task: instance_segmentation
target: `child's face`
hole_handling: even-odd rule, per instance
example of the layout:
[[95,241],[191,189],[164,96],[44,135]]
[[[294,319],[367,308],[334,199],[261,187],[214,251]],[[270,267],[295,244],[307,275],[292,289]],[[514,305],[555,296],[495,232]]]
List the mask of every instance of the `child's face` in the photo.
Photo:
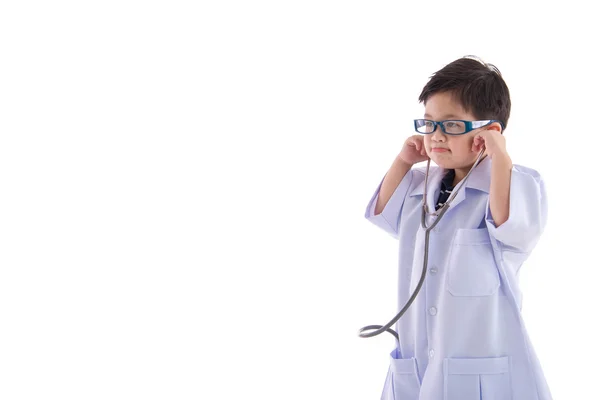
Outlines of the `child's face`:
[[[472,149],[474,138],[483,128],[476,129],[461,135],[448,135],[443,132],[439,125],[432,134],[425,134],[424,141],[427,154],[438,166],[448,169],[455,169],[470,168],[476,160],[479,152]],[[452,119],[458,119],[472,121],[478,119],[466,112],[460,104],[447,92],[435,94],[428,99],[425,108],[424,118],[438,121]],[[437,151],[433,148],[439,148]]]

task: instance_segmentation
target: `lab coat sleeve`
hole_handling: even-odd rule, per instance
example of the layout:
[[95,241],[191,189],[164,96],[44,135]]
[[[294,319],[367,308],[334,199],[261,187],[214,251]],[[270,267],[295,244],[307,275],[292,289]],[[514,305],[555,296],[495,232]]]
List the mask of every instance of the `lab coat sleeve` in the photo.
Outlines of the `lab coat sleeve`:
[[380,214],[375,214],[375,208],[380,192],[381,186],[385,177],[380,182],[365,210],[365,218],[395,238],[398,238],[398,230],[400,213],[413,179],[413,170],[409,170],[397,187],[389,200]]
[[508,219],[497,228],[492,217],[488,199],[485,218],[488,230],[492,239],[496,240],[501,250],[522,253],[530,253],[538,242],[545,228],[547,219],[547,196],[544,181],[537,171],[522,166],[514,165],[511,173],[509,215]]

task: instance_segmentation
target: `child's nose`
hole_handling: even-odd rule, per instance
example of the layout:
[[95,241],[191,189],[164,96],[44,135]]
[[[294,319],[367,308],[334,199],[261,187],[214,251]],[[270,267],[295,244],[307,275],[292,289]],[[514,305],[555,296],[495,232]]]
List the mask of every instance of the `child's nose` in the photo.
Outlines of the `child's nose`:
[[446,135],[443,132],[442,127],[438,125],[436,130],[432,133],[432,140],[439,141],[443,141],[446,139]]

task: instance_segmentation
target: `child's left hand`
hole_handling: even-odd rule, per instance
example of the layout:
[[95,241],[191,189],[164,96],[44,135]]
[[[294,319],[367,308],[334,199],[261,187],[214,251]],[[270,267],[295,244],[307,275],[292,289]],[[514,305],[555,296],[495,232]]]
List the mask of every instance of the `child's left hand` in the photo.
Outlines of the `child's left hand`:
[[474,136],[474,140],[472,146],[472,151],[476,152],[480,151],[483,145],[485,145],[487,155],[491,158],[498,154],[503,155],[507,155],[506,144],[504,136],[497,130],[490,129],[488,130],[482,130],[478,134]]

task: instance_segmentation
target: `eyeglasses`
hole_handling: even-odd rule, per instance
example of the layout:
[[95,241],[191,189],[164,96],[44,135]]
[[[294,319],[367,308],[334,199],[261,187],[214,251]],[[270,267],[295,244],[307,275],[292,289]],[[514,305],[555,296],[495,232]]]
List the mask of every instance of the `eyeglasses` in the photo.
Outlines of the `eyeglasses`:
[[504,130],[504,124],[498,120],[480,120],[476,121],[456,120],[450,120],[436,121],[425,119],[414,119],[415,130],[419,133],[424,134],[430,134],[436,131],[438,124],[445,134],[454,135],[461,135],[482,127],[487,126],[494,122],[498,122]]

